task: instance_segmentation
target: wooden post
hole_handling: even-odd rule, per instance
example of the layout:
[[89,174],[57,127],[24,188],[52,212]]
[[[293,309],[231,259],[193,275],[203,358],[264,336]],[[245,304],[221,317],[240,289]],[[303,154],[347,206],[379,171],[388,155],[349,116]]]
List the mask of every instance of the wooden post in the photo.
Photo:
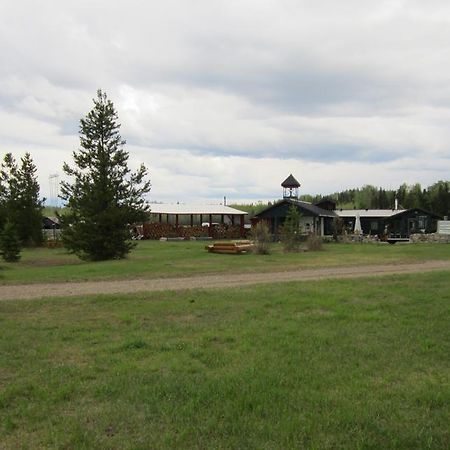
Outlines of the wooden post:
[[212,219],[212,215],[210,213],[209,216],[209,236],[212,237],[213,235]]
[[175,223],[175,227],[177,232],[178,232],[179,224],[179,215],[177,214],[176,213],[175,220],[176,218]]
[[224,224],[224,216],[222,213],[221,218],[221,224]]
[[234,227],[235,223],[235,215],[233,215],[235,214],[231,215],[231,222]]
[[191,214],[190,217],[190,226],[193,227],[193,214]]
[[243,213],[240,217],[240,236],[243,238],[245,234],[244,220],[244,216]]
[[169,222],[169,214],[167,214],[166,221],[168,224]]
[[159,217],[159,223],[163,222],[162,221],[162,215],[160,212]]

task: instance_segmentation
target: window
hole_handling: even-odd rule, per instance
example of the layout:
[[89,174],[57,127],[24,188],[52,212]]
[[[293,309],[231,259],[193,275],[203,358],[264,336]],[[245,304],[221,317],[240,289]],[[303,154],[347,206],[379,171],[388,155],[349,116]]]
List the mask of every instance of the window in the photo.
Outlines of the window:
[[427,217],[425,216],[419,216],[418,219],[418,225],[419,229],[425,229],[426,227]]

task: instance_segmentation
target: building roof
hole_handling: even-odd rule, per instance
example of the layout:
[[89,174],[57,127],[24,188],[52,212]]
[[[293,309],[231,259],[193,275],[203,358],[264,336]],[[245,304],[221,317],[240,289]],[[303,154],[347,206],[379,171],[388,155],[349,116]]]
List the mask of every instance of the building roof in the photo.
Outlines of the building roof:
[[155,214],[190,215],[191,214],[198,215],[202,214],[207,215],[245,215],[249,213],[240,210],[223,205],[210,205],[188,204],[179,203],[175,204],[162,204],[156,203],[150,205],[150,213]]
[[323,209],[330,210],[335,210],[336,208],[336,202],[333,200],[329,198],[322,198],[320,201],[315,203],[315,206],[317,206]]
[[291,173],[288,178],[281,183],[281,186],[284,188],[296,188],[300,187],[300,184]]
[[43,228],[46,229],[58,229],[60,228],[59,219],[56,217],[49,217],[45,216],[43,217],[42,218]]
[[294,199],[286,198],[270,206],[256,215],[257,218],[265,215],[270,211],[279,207],[283,204],[287,203],[288,204],[293,204],[299,207],[304,210],[308,211],[312,216],[327,217],[336,217],[336,212],[323,209],[311,203]]
[[408,210],[402,209],[357,209],[339,210],[339,209],[334,212],[340,217],[356,217],[358,214],[360,218],[367,217],[376,218],[391,217],[405,212]]
[[319,216],[330,217],[334,217],[336,216],[334,212],[332,211],[326,210],[320,207],[308,202],[292,199],[288,200],[294,204],[296,204],[302,208],[310,212],[314,215]]

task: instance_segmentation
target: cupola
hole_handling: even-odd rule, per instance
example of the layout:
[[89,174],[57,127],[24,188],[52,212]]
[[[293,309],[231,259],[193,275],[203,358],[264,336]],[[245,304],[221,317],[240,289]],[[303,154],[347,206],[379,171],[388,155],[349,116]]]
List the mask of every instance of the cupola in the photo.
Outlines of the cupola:
[[286,199],[298,199],[298,189],[301,185],[300,184],[291,173],[281,184],[283,188],[283,198]]

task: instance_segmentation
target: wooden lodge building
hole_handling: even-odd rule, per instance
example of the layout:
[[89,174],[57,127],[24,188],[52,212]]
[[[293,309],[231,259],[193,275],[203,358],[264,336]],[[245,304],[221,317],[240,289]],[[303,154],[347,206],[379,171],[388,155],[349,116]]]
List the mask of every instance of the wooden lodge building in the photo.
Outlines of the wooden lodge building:
[[174,204],[151,204],[151,220],[143,225],[143,238],[158,239],[162,237],[178,237],[191,238],[195,237],[200,238],[204,237],[215,238],[240,238],[245,236],[245,216],[249,213],[224,205],[206,205],[184,204],[180,203]]
[[335,210],[337,216],[341,218],[347,231],[352,232],[359,220],[361,233],[365,235],[376,235],[380,237],[385,236],[388,238],[408,238],[411,234],[436,232],[437,228],[437,222],[441,217],[433,213],[419,208],[407,209],[395,209],[369,209]]
[[[412,233],[431,233],[437,230],[437,221],[442,218],[433,213],[418,208],[410,209],[400,209],[397,205],[392,209],[336,209],[336,205],[331,199],[323,199],[315,204],[299,200],[300,184],[292,174],[281,183],[283,190],[283,198],[254,216],[252,226],[261,221],[266,222],[272,235],[277,239],[291,206],[295,206],[300,214],[300,233],[305,234],[313,233],[322,236],[332,236],[337,228],[343,228],[347,234],[359,234],[376,236],[382,239],[408,239]],[[238,239],[245,236],[245,212],[225,205],[156,204],[151,204],[151,220],[140,227],[139,236],[147,239],[172,238],[205,238],[222,239],[227,238]]]
[[410,209],[399,209],[396,204],[394,209],[351,209],[347,210],[337,209],[335,204],[332,200],[324,199],[315,204],[299,200],[298,192],[300,184],[291,174],[281,185],[283,189],[283,199],[265,209],[254,217],[253,222],[264,221],[268,224],[271,233],[277,238],[286,218],[289,208],[293,205],[297,208],[300,214],[300,232],[305,234],[314,233],[320,236],[332,236],[339,219],[348,235],[357,232],[366,235],[376,235],[380,238],[409,238],[410,234],[417,233],[431,233],[437,230],[437,222],[441,217],[433,213],[418,208]]

